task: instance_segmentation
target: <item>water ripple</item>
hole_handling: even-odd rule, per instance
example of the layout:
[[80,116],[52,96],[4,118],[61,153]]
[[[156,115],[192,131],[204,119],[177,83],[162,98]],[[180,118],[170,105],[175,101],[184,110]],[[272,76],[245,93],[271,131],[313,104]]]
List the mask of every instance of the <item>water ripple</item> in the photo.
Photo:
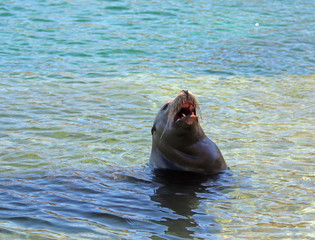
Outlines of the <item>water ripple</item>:
[[[314,3],[306,0],[296,1],[210,1],[89,1],[22,1],[10,0],[0,4],[1,33],[0,56],[0,238],[7,239],[157,239],[275,238],[310,239],[314,238],[314,110]],[[219,146],[233,174],[225,174],[217,179],[196,179],[190,175],[188,180],[172,173],[160,176],[146,167],[150,155],[151,141],[150,131],[156,112],[166,99],[176,96],[181,89],[188,89],[196,95],[203,115],[202,126],[207,135]]]

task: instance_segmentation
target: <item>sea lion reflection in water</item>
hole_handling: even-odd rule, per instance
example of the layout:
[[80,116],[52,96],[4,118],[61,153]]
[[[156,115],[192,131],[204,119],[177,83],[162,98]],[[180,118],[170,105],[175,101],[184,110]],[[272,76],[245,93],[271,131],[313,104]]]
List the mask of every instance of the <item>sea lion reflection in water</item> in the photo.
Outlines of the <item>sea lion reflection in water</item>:
[[207,174],[215,174],[228,168],[223,157],[218,147],[204,133],[199,123],[200,110],[196,99],[192,93],[187,90],[182,90],[176,98],[168,100],[159,111],[156,117],[151,131],[152,133],[152,147],[150,159],[150,165],[155,169],[163,169],[185,171]]

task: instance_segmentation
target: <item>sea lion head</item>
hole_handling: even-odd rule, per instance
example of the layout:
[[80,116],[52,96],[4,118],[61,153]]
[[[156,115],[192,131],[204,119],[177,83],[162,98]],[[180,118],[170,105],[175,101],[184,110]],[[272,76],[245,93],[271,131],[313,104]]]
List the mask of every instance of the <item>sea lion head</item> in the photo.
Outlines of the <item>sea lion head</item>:
[[216,144],[207,137],[203,131],[199,123],[200,116],[200,111],[198,103],[194,95],[187,90],[182,90],[175,98],[167,101],[160,109],[156,117],[151,131],[152,133],[152,146],[150,160],[150,165],[155,169],[164,169],[186,171],[209,174],[217,173],[227,168],[227,166],[221,153]]
[[156,117],[151,131],[155,138],[166,141],[170,140],[170,144],[174,143],[183,142],[190,142],[198,139],[204,136],[204,134],[199,124],[199,119],[201,115],[199,105],[195,97],[192,93],[187,90],[182,90],[176,98],[166,101],[159,111]]

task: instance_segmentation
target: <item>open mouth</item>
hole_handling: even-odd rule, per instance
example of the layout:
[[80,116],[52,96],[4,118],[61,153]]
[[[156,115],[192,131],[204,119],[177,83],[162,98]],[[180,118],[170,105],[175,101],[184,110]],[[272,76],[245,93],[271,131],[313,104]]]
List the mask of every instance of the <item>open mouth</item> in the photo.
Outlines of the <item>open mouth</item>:
[[179,111],[175,116],[174,119],[174,123],[183,119],[196,118],[196,110],[194,106],[190,103],[184,103],[181,107]]

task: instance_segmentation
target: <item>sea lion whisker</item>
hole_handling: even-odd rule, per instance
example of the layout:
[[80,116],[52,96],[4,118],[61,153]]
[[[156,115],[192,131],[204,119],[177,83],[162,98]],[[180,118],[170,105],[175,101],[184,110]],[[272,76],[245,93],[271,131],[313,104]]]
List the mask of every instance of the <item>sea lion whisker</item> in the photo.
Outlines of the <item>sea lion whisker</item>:
[[169,122],[169,118],[170,118],[169,116],[166,124],[160,137],[161,140],[164,134],[166,129]]
[[160,137],[161,140],[165,132],[167,125],[168,127],[170,117],[171,115],[171,110],[168,115],[168,118],[166,124]]

